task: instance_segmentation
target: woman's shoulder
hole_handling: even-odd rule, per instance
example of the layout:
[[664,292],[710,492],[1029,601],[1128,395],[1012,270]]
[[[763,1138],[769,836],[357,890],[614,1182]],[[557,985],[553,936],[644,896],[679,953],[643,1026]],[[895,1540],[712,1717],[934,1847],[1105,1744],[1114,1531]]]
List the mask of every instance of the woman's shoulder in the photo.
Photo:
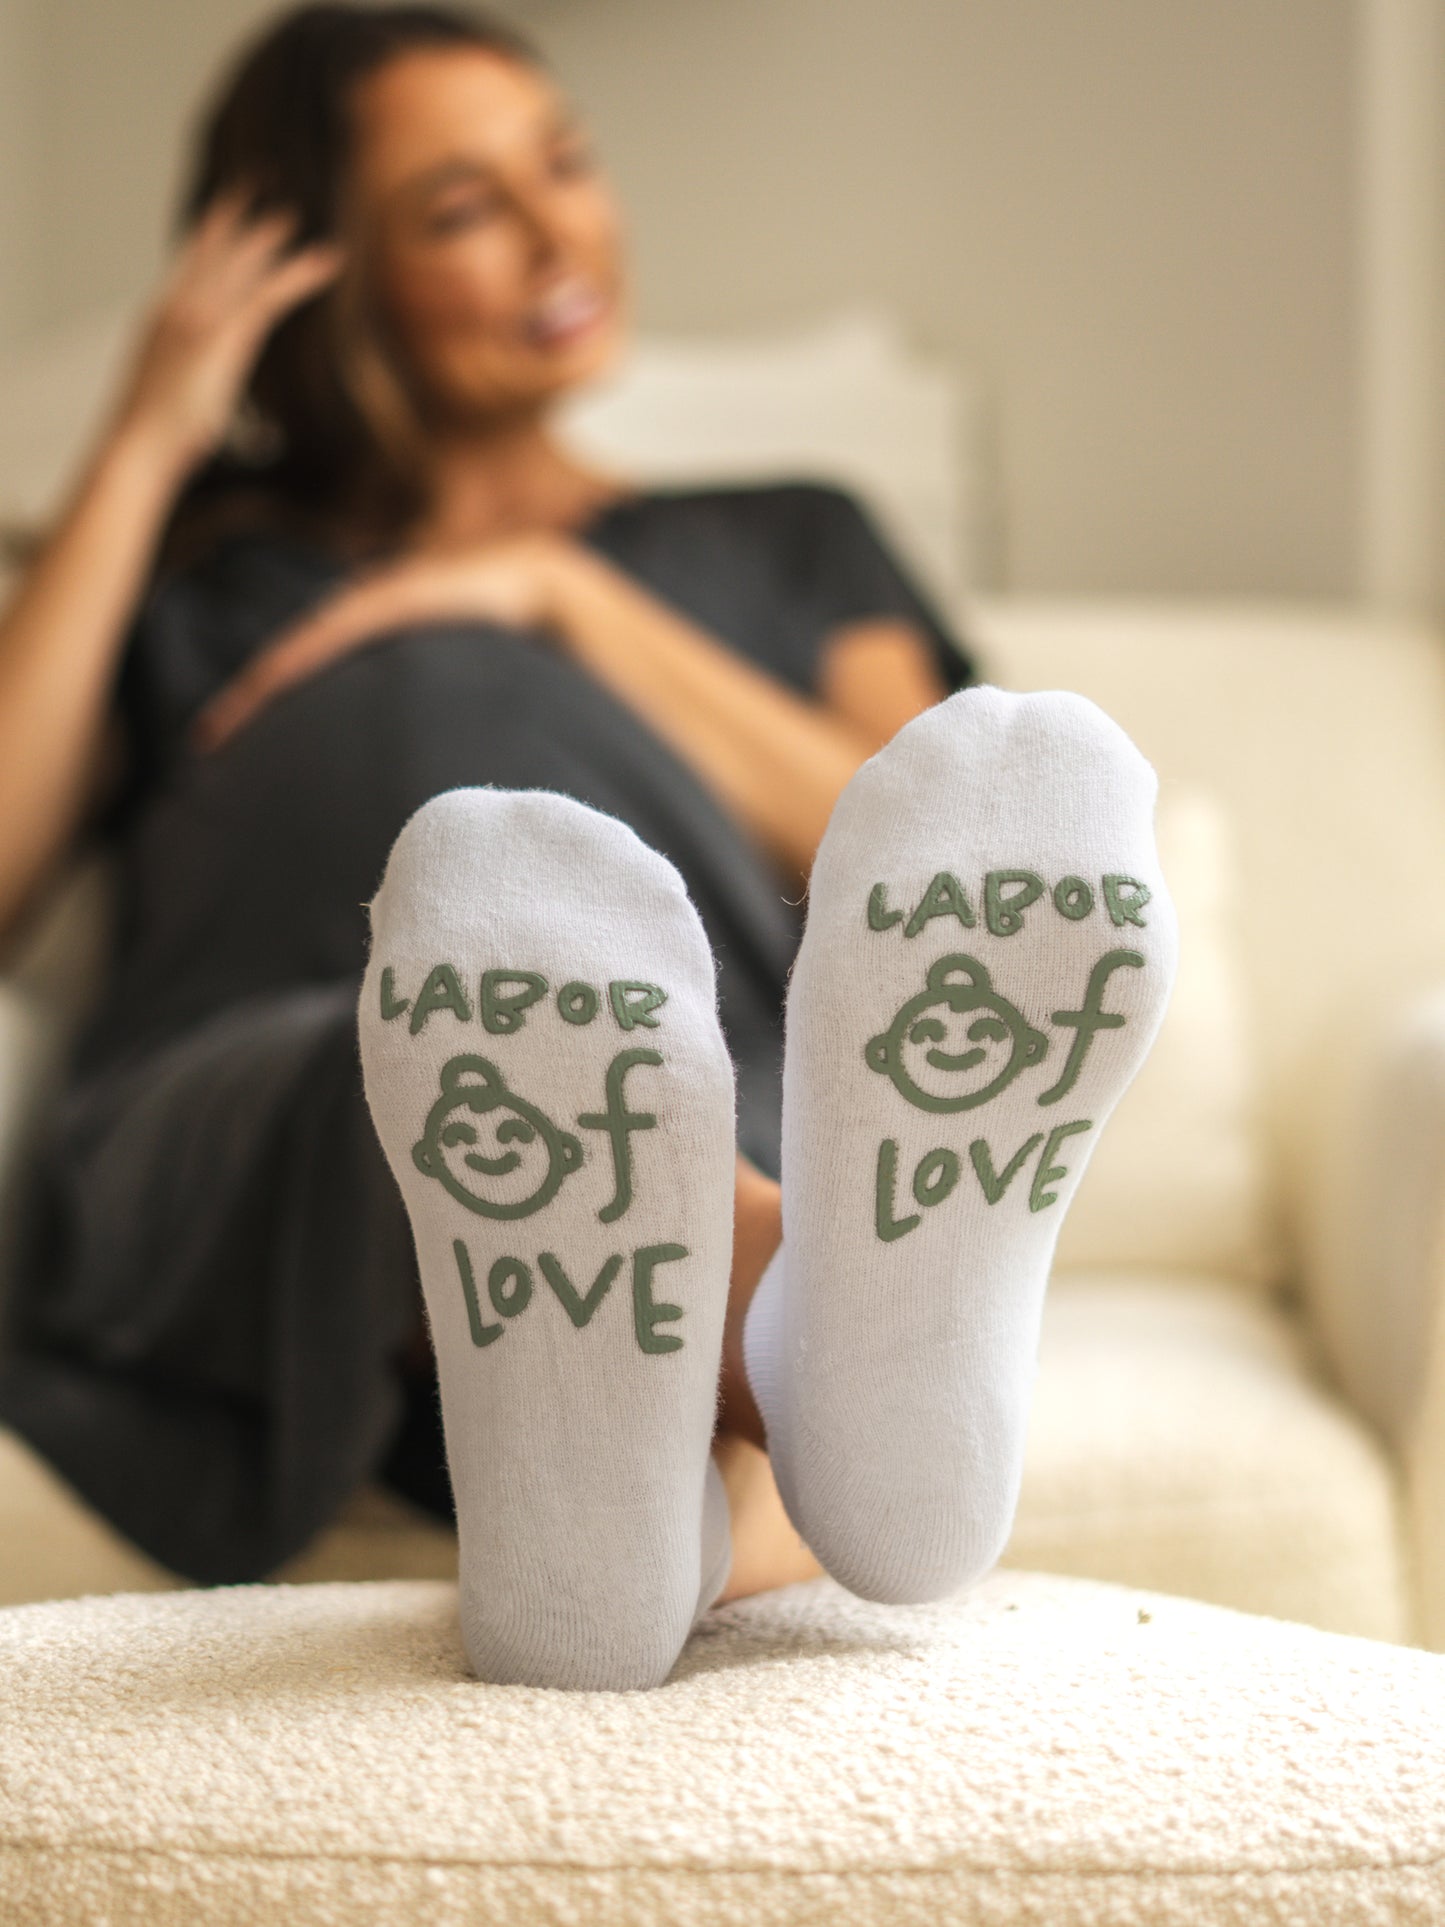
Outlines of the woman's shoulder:
[[138,609],[133,634],[134,647],[217,651],[228,663],[240,658],[261,638],[300,616],[348,573],[350,566],[309,535],[260,521],[218,529],[182,550],[163,555]]
[[[952,688],[972,673],[965,649],[864,492],[832,477],[800,472],[772,477],[653,487],[619,510],[614,554],[644,566],[663,587],[723,583],[705,610],[715,625],[734,615],[737,646],[791,662],[794,681],[812,688],[818,648],[831,633],[859,622],[902,619],[922,632]],[[770,635],[775,641],[766,647],[757,638]]]
[[840,482],[803,472],[773,477],[696,481],[643,487],[605,512],[590,532],[601,544],[627,555],[671,558],[676,566],[702,567],[730,564],[751,573],[762,569],[768,580],[795,588],[809,578],[834,579],[851,554],[886,551],[888,544],[879,523],[861,496]]
[[156,779],[183,720],[261,646],[325,595],[345,566],[308,538],[273,527],[259,525],[214,531],[183,553],[164,554],[135,609],[112,683],[113,734],[124,742],[126,779],[96,824],[103,831],[122,828],[134,804]]
[[259,521],[215,531],[203,541],[163,556],[151,582],[153,594],[199,596],[322,584],[347,572],[348,565],[317,539],[304,533]]
[[671,547],[694,554],[702,546],[729,547],[766,563],[772,577],[794,590],[807,589],[826,602],[837,601],[839,616],[851,615],[854,600],[869,606],[865,613],[905,614],[940,632],[944,627],[915,574],[912,558],[900,549],[888,518],[877,510],[866,493],[840,480],[804,472],[776,477],[652,488],[622,508],[622,534],[629,512],[636,517],[640,534],[657,537],[655,544],[639,542],[638,546]]

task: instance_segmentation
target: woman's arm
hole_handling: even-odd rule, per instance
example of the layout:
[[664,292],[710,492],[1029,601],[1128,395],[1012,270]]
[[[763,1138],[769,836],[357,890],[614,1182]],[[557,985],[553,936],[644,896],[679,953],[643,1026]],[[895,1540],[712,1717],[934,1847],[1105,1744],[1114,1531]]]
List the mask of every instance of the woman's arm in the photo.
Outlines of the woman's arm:
[[96,791],[102,765],[99,753],[106,692],[128,612],[138,595],[155,540],[179,483],[162,443],[128,430],[107,439],[92,462],[65,516],[33,565],[0,626],[0,896],[0,937],[7,933],[73,832]]
[[250,222],[234,197],[207,214],[182,252],[144,334],[127,389],[69,505],[0,621],[0,938],[9,932],[80,822],[106,771],[101,757],[106,701],[127,623],[148,572],[159,535],[187,474],[220,441],[253,358],[275,320],[335,274],[335,251],[312,249],[282,259],[291,224],[282,218]]
[[646,719],[696,770],[785,870],[805,880],[836,799],[853,774],[905,721],[947,693],[921,639],[900,621],[853,624],[835,634],[824,651],[821,702],[800,696],[585,549],[568,543],[552,568],[551,617],[567,652]]
[[940,675],[935,655],[917,625],[902,615],[860,619],[833,631],[820,653],[818,681],[821,701],[868,732],[874,748],[881,748],[904,724],[951,692]]

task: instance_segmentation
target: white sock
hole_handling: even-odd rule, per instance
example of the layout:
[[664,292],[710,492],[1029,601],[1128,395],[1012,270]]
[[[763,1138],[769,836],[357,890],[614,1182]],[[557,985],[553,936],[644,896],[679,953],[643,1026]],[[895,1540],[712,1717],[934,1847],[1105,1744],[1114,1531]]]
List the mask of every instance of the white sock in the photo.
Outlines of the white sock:
[[411,1221],[439,1374],[444,1430],[459,1529],[461,1625],[467,1656],[484,1681],[605,1690],[647,1687],[666,1678],[696,1617],[720,1592],[730,1563],[726,1499],[709,1456],[731,1256],[735,1144],[734,1074],[716,1015],[714,959],[676,870],[620,822],[557,793],[461,787],[432,797],[402,827],[371,909],[371,949],[357,1013],[366,1098]]
[[858,772],[836,804],[811,875],[806,928],[787,999],[782,1148],[783,1245],[761,1282],[744,1324],[744,1357],[781,1493],[793,1522],[825,1569],[857,1594],[894,1603],[937,1598],[966,1584],[996,1563],[1015,1515],[1044,1290],[1061,1223],[1102,1125],[1149,1050],[1173,984],[1178,932],[1152,836],[1155,773],[1116,724],[1084,697],[1060,692],[1020,696],[986,686],[963,690],[916,718]]

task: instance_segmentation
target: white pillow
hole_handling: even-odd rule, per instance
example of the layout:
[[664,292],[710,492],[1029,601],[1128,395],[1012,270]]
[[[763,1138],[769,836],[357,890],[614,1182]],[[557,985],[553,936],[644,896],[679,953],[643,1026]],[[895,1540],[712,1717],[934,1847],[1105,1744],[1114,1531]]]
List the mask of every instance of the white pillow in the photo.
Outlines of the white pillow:
[[739,336],[639,336],[613,376],[567,403],[559,419],[568,439],[586,458],[657,484],[721,482],[807,475],[840,483],[863,496],[905,561],[938,596],[951,600],[973,578],[982,537],[975,396],[951,372],[916,355],[886,314],[846,308],[805,327]]
[[1161,866],[1175,901],[1180,927],[1180,961],[1175,990],[1150,1056],[1114,1112],[1094,1152],[1061,1233],[1056,1262],[1058,1269],[1148,1269],[1224,1276],[1261,1287],[1274,1283],[1282,1268],[1282,1240],[1270,1212],[1269,1162],[1248,1030],[1249,1019],[1232,923],[1230,827],[1225,807],[1212,792],[1162,784],[1156,821]]
[[[703,335],[638,334],[612,377],[563,403],[557,425],[582,454],[624,474],[660,484],[808,475],[841,483],[862,495],[923,585],[949,601],[980,576],[989,539],[978,396],[942,364],[919,357],[888,312],[850,305],[792,327],[752,333]],[[0,357],[0,521],[44,522],[102,421],[129,354],[140,315],[122,306],[75,321]]]

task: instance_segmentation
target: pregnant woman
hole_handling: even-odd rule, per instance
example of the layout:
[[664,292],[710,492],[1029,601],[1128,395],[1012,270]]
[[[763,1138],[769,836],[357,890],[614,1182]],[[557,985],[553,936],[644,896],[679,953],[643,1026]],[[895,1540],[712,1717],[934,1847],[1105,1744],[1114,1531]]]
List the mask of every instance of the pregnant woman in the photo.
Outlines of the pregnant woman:
[[[968,662],[848,493],[814,483],[650,489],[579,463],[549,426],[555,404],[611,364],[625,335],[627,291],[619,213],[577,118],[534,51],[505,28],[437,8],[313,6],[282,17],[242,61],[203,128],[180,251],[91,464],[0,628],[0,929],[15,926],[78,831],[106,840],[119,858],[120,914],[105,992],[79,1040],[30,1192],[0,1417],[161,1565],[200,1584],[262,1578],[308,1544],[363,1481],[379,1479],[460,1528],[466,1648],[481,1676],[566,1685],[641,1685],[664,1677],[696,1611],[826,1567],[875,1596],[929,1597],[992,1563],[1011,1519],[1040,1305],[1053,1239],[1094,1134],[1149,1045],[1172,971],[1173,922],[1152,849],[1153,775],[1116,728],[1083,700],[971,689]],[[792,1525],[755,1469],[769,1450]]]

